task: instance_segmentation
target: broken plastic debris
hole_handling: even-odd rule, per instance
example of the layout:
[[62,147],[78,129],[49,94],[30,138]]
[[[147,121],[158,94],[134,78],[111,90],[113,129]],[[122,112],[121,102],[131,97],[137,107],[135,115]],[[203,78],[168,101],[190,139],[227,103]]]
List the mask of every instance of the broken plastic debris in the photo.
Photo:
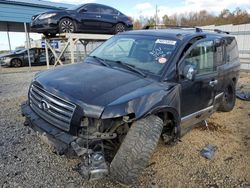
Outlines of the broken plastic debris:
[[202,157],[209,159],[210,161],[213,157],[217,148],[217,147],[211,144],[208,144],[207,146],[200,151],[201,156],[204,156]]

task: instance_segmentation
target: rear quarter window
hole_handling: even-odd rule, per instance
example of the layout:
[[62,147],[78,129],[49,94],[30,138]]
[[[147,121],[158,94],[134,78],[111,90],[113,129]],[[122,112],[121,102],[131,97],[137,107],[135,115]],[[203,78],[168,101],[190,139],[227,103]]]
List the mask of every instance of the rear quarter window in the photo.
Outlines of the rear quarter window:
[[237,43],[235,38],[231,37],[229,38],[227,38],[226,41],[226,57],[227,55],[226,61],[229,62],[227,63],[232,62],[238,59],[239,57],[238,48]]
[[100,7],[100,9],[102,14],[116,15],[119,13],[115,10],[109,7],[105,7],[104,6]]

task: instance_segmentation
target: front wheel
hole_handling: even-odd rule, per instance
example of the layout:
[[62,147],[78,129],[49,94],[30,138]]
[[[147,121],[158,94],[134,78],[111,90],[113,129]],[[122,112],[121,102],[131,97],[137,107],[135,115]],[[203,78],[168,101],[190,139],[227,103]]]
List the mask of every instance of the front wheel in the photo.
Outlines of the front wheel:
[[220,103],[219,111],[225,112],[229,112],[230,111],[234,108],[235,104],[236,98],[235,83],[231,80],[227,87],[226,88],[224,92],[224,93],[221,104]]
[[22,61],[21,60],[16,58],[17,59],[13,59],[11,62],[11,66],[14,67],[21,67],[22,65]]
[[72,20],[68,18],[63,18],[59,23],[59,33],[74,33],[76,29],[76,27],[73,21],[74,20]]
[[163,121],[157,116],[152,115],[147,117],[140,120],[134,122],[131,127],[129,131],[123,141],[110,166],[110,172],[111,176],[122,183],[127,184],[135,183],[138,177],[142,172],[146,166],[153,152],[156,147],[162,131],[163,127]]

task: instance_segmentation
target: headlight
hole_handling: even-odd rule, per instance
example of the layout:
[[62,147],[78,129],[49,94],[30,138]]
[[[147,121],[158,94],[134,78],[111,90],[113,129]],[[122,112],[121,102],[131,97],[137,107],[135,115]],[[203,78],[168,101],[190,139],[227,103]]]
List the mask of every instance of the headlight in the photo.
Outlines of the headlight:
[[39,19],[46,19],[52,17],[56,15],[56,13],[52,13],[46,14],[46,13],[41,15],[40,14]]
[[7,58],[5,57],[1,57],[0,60],[5,60]]

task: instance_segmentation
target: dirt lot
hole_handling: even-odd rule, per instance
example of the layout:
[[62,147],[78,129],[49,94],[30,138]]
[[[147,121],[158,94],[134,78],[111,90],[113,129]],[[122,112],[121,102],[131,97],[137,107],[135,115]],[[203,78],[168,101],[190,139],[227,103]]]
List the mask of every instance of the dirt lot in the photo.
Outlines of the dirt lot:
[[[217,113],[208,119],[209,130],[202,125],[192,131],[182,138],[183,141],[174,146],[165,146],[161,140],[147,168],[137,184],[130,187],[238,187],[250,187],[250,102],[246,102],[237,100],[234,110],[228,113]],[[21,115],[20,108],[20,103],[26,100],[27,88],[35,72],[28,73],[26,71],[22,73],[16,73],[0,74],[0,145],[0,187],[103,187],[120,187],[122,186],[108,178],[98,181],[88,182],[84,182],[78,173],[72,169],[79,162],[77,158],[68,158],[64,156],[59,156],[55,154],[44,144],[39,139],[29,128],[23,126],[24,119]],[[213,159],[208,160],[200,156],[199,151],[208,144],[212,144],[217,146],[217,150]],[[250,85],[250,74],[241,74],[240,83]]]

